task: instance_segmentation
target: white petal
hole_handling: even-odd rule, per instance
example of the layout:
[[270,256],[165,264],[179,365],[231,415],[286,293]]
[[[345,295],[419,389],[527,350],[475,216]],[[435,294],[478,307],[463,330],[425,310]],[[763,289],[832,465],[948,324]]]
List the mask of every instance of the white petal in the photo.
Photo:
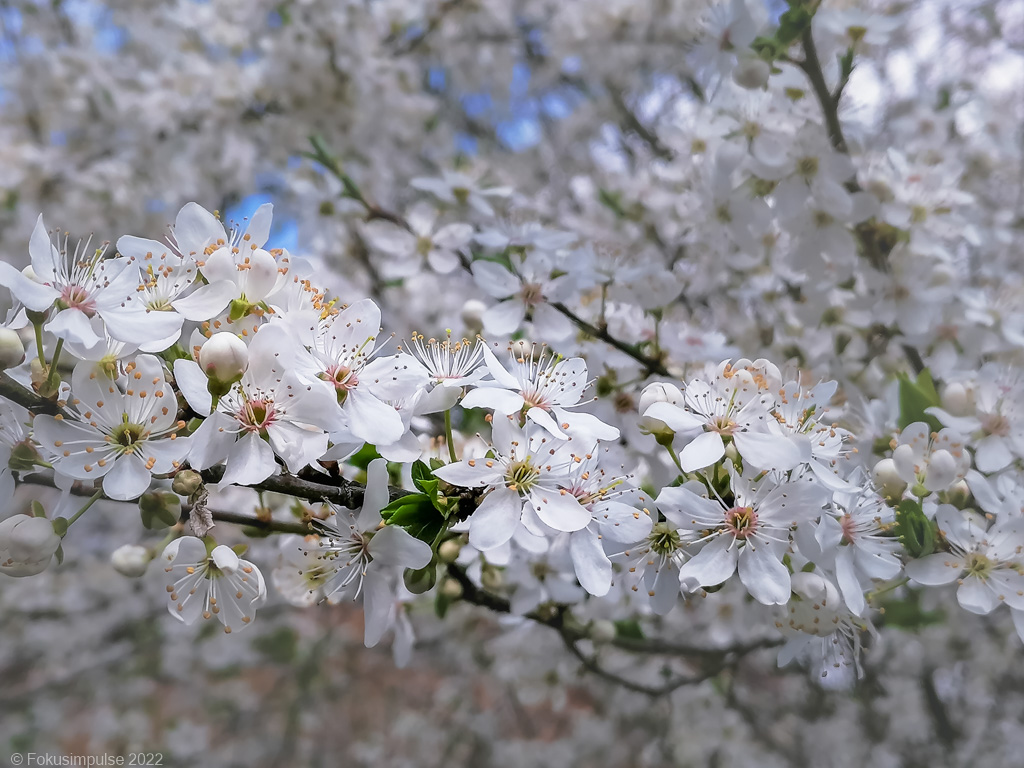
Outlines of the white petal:
[[453,485],[463,487],[480,487],[496,483],[501,479],[503,468],[498,462],[488,459],[473,459],[449,464],[434,470],[433,474],[442,480]]
[[517,492],[504,488],[498,488],[488,494],[469,519],[470,525],[469,543],[484,552],[504,544],[509,541],[519,524],[522,514],[523,503]]
[[716,432],[705,432],[698,435],[684,447],[679,456],[681,467],[686,472],[690,472],[707,467],[717,462],[725,453],[724,443],[720,434]]
[[201,286],[189,295],[175,300],[173,304],[175,310],[187,320],[198,322],[209,320],[219,314],[237,294],[235,285],[228,281],[219,281]]
[[113,466],[105,476],[103,482],[103,488],[105,495],[112,499],[121,500],[129,500],[137,498],[148,490],[152,479],[151,473],[146,469],[144,460],[133,454],[128,454],[120,457],[114,461]]
[[789,601],[791,593],[791,577],[787,568],[768,546],[762,545],[752,548],[748,544],[739,558],[739,578],[753,598],[766,605],[783,605]]
[[964,578],[957,591],[957,598],[960,605],[966,610],[976,614],[984,615],[990,613],[1000,605],[997,595],[981,578],[970,575]]
[[374,647],[380,640],[390,625],[395,608],[395,598],[384,575],[374,570],[369,570],[364,578],[363,586],[364,630],[364,643],[366,647]]
[[950,553],[936,553],[920,559],[913,560],[906,564],[905,569],[906,575],[915,582],[928,586],[935,586],[951,583],[959,578],[964,568],[964,562]]
[[592,519],[590,512],[580,504],[576,497],[569,492],[557,489],[549,490],[535,488],[529,493],[530,501],[537,514],[544,523],[555,530],[569,532],[580,530],[589,524]]
[[801,461],[800,448],[786,436],[745,431],[734,434],[734,439],[737,449],[745,462],[750,464],[759,469],[770,469],[789,470],[797,466]]
[[483,326],[488,333],[500,336],[509,336],[520,328],[526,315],[526,307],[522,301],[512,298],[497,304],[485,310],[482,316]]
[[415,569],[420,569],[426,567],[432,559],[432,553],[430,545],[414,537],[401,527],[394,525],[387,525],[373,536],[369,549],[375,561],[383,565]]
[[591,594],[598,597],[606,595],[610,589],[612,580],[612,565],[602,546],[600,538],[597,533],[587,528],[571,533],[570,540],[570,552],[577,578],[582,586]]
[[349,391],[342,409],[348,418],[350,431],[359,439],[372,444],[379,442],[389,444],[396,442],[406,430],[404,423],[394,408],[378,399],[360,386]]
[[522,409],[524,402],[522,395],[517,392],[493,387],[478,387],[465,395],[461,402],[463,408],[487,408],[502,416],[518,412]]
[[723,535],[718,537],[705,545],[699,553],[688,561],[680,568],[679,580],[682,585],[689,579],[693,579],[701,586],[711,586],[723,583],[732,576],[736,569],[738,549],[734,546],[730,548],[733,541],[732,537]]
[[249,432],[236,441],[228,452],[225,472],[221,482],[226,484],[251,485],[259,483],[271,476],[277,468],[271,446],[255,432]]

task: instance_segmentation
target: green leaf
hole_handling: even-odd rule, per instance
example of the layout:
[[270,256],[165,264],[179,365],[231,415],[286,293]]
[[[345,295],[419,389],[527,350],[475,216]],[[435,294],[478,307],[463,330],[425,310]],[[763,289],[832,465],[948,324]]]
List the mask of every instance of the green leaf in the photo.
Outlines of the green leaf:
[[925,557],[934,551],[937,538],[937,529],[936,524],[925,516],[919,502],[913,499],[904,499],[898,505],[895,512],[896,521],[895,530],[906,552],[913,558]]
[[403,528],[414,537],[432,545],[446,526],[446,517],[436,508],[432,499],[425,494],[412,494],[398,498],[381,510],[381,517],[390,525],[396,525]]
[[917,380],[913,381],[905,374],[899,376],[899,404],[900,408],[898,424],[901,430],[916,422],[926,422],[932,430],[937,431],[943,428],[936,418],[926,413],[927,408],[940,406],[941,402],[929,371],[925,369],[918,375]]
[[253,638],[252,643],[253,648],[273,662],[280,664],[289,664],[295,659],[298,647],[298,636],[294,629],[282,626],[260,636]]
[[617,637],[641,640],[646,638],[639,623],[635,620],[618,620],[614,622]]
[[62,565],[64,558],[64,553],[62,545],[59,545],[55,552],[55,556],[57,560],[58,565]]
[[66,535],[69,524],[67,518],[58,517],[51,522],[55,533],[62,538]]
[[924,610],[920,604],[920,592],[916,590],[910,590],[906,597],[883,600],[879,605],[882,612],[876,620],[876,624],[896,627],[909,630],[916,630],[926,626],[940,623],[944,621],[945,615],[943,610]]
[[377,458],[381,458],[374,445],[366,444],[358,451],[350,457],[347,461],[350,465],[356,467],[365,471],[368,467],[370,462]]

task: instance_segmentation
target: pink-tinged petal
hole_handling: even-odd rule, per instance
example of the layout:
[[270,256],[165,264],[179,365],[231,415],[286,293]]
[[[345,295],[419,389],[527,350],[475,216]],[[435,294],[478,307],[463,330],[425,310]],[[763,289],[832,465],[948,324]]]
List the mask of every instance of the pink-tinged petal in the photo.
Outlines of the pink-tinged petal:
[[0,284],[9,289],[15,298],[31,310],[42,312],[51,307],[60,294],[56,289],[30,279],[10,264],[0,261]]
[[343,408],[344,413],[348,419],[350,432],[358,438],[370,444],[390,444],[396,442],[406,430],[402,419],[394,408],[378,399],[368,392],[364,392],[360,386],[348,392]]
[[535,488],[529,492],[530,501],[539,518],[547,525],[556,530],[570,532],[579,530],[587,526],[593,520],[590,512],[580,504],[576,497],[567,491],[559,489],[545,489]]
[[433,474],[437,477],[446,482],[459,487],[481,487],[498,483],[502,479],[503,466],[494,460],[481,458],[452,463],[434,470]]
[[482,316],[482,321],[485,329],[488,333],[500,336],[509,336],[520,328],[525,318],[526,312],[525,304],[517,298],[513,298],[501,302],[485,310]]
[[736,569],[738,551],[738,547],[734,546],[732,536],[722,536],[717,537],[705,545],[700,552],[680,567],[679,578],[679,584],[686,584],[688,580],[692,580],[701,586],[712,586],[723,583],[733,575]]
[[225,472],[221,482],[226,484],[251,485],[259,483],[271,476],[277,468],[273,451],[268,443],[260,437],[258,433],[250,432],[238,439],[228,451]]
[[376,533],[370,542],[369,549],[375,563],[388,566],[416,569],[424,568],[429,564],[432,558],[431,546],[414,537],[401,527],[393,525],[387,525]]
[[801,463],[801,455],[798,445],[785,436],[745,431],[736,433],[734,439],[737,449],[745,462],[750,464],[759,469],[770,469],[789,470]]
[[492,261],[478,260],[473,263],[471,268],[476,284],[490,296],[500,299],[508,297],[518,292],[520,288],[520,280],[502,265]]
[[145,463],[140,457],[133,454],[126,454],[116,459],[103,481],[103,489],[106,496],[112,499],[125,501],[137,498],[148,490],[152,480],[152,474],[145,468]]
[[223,311],[237,294],[235,285],[228,281],[219,281],[201,286],[189,295],[175,300],[173,304],[175,310],[186,319],[195,322],[202,322],[215,317]]
[[949,553],[937,553],[906,563],[905,572],[910,579],[920,584],[928,586],[936,586],[950,583],[958,579],[964,570],[964,561]]
[[752,548],[749,542],[740,555],[738,568],[740,580],[755,599],[766,605],[783,605],[789,601],[791,593],[791,577],[787,568],[768,546],[762,545]]
[[582,586],[591,594],[598,597],[604,596],[609,592],[612,581],[612,565],[602,546],[600,538],[596,531],[585,528],[570,534],[570,551],[576,576]]
[[518,391],[513,391],[491,387],[478,387],[465,395],[461,402],[463,408],[487,408],[493,410],[496,414],[504,416],[520,411],[524,404],[524,399]]
[[364,645],[369,648],[377,645],[390,625],[395,609],[395,597],[383,574],[374,569],[368,571],[363,581],[364,637]]
[[470,526],[469,543],[476,548],[484,552],[507,543],[519,525],[522,514],[523,503],[517,492],[504,488],[497,488],[488,494],[469,519]]
[[709,466],[721,459],[725,452],[725,446],[720,434],[716,432],[705,432],[700,434],[687,444],[680,453],[679,458],[683,471],[692,472]]
[[984,580],[976,576],[967,575],[959,586],[957,592],[957,599],[961,607],[973,613],[983,615],[990,613],[999,606],[1000,602],[996,594]]

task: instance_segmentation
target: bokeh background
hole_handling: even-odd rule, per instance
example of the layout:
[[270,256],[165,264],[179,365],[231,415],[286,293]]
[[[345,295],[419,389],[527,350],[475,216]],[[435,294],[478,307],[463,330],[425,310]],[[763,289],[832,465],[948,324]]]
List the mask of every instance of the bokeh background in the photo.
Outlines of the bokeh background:
[[[370,199],[397,210],[415,197],[408,180],[457,166],[530,195],[536,212],[637,248],[679,240],[685,211],[672,158],[689,152],[700,131],[687,107],[712,88],[690,54],[700,35],[708,4],[694,0],[0,0],[0,257],[27,264],[27,239],[38,213],[76,237],[161,236],[181,205],[192,200],[240,221],[264,201],[276,205],[272,243],[319,260],[342,297],[375,296],[391,330],[458,328],[467,285],[434,274],[407,281],[361,235],[359,204],[341,199],[338,181],[307,157],[310,136],[319,136]],[[178,625],[166,615],[160,579],[127,580],[110,568],[109,553],[121,543],[151,543],[132,508],[99,505],[67,544],[65,564],[32,579],[0,581],[0,765],[15,751],[76,755],[161,753],[167,766],[700,766],[1001,766],[1024,753],[1024,655],[1008,621],[977,619],[938,603],[903,605],[887,619],[856,691],[825,691],[801,669],[777,670],[771,649],[750,655],[711,680],[654,701],[583,673],[553,632],[459,605],[441,622],[427,603],[411,612],[418,643],[409,665],[398,669],[387,646],[366,650],[358,608],[293,609],[274,594],[252,629],[238,636]],[[900,121],[927,120],[923,94],[963,106],[954,118],[978,172],[1020,174],[1021,130],[1024,12],[1018,2],[862,2],[896,21],[890,45],[856,69],[843,114],[859,134],[882,136]],[[737,596],[686,609],[695,636],[713,640],[743,631],[754,610]],[[618,188],[645,205],[644,217],[611,217],[595,191]],[[648,660],[619,660],[620,669],[645,678],[659,675]],[[252,558],[273,567],[276,543],[254,539]],[[244,511],[256,500],[242,492],[225,502]],[[767,19],[786,7],[776,0],[757,7]],[[975,98],[1009,113],[993,120]]]

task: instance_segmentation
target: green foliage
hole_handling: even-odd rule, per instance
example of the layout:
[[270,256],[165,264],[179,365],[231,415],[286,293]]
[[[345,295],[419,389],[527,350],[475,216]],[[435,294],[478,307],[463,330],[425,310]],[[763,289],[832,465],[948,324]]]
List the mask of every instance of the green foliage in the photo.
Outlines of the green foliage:
[[913,558],[921,558],[934,552],[937,539],[937,525],[925,516],[918,501],[911,499],[903,499],[895,510],[896,523],[895,530],[906,552]]
[[139,506],[142,523],[147,529],[156,530],[172,526],[178,522],[181,512],[181,500],[176,494],[169,492],[150,492],[143,495],[139,500]]
[[884,626],[891,626],[909,630],[916,630],[926,626],[940,623],[946,618],[943,610],[926,610],[920,605],[921,592],[916,590],[910,590],[905,597],[891,598],[880,603],[881,616],[876,620],[876,624]]
[[617,637],[640,640],[644,640],[645,636],[639,623],[635,620],[618,620],[614,622]]
[[928,423],[932,430],[937,431],[941,429],[941,425],[935,417],[926,413],[927,408],[940,406],[941,402],[929,370],[925,368],[918,376],[916,381],[912,381],[908,375],[902,373],[899,377],[899,404],[900,408],[898,425],[901,430],[913,423],[922,421]]
[[783,58],[794,43],[801,38],[805,30],[809,29],[816,9],[808,4],[801,2],[791,2],[788,10],[782,14],[779,20],[779,26],[771,37],[762,36],[755,39],[750,47],[767,61],[771,62]]
[[298,648],[298,634],[292,629],[286,626],[276,627],[273,631],[254,638],[252,642],[253,648],[264,656],[270,661],[279,664],[289,664],[295,660]]
[[424,493],[403,496],[388,504],[380,513],[388,525],[397,525],[407,530],[412,536],[432,545],[446,526],[446,516],[439,511],[431,497]]

